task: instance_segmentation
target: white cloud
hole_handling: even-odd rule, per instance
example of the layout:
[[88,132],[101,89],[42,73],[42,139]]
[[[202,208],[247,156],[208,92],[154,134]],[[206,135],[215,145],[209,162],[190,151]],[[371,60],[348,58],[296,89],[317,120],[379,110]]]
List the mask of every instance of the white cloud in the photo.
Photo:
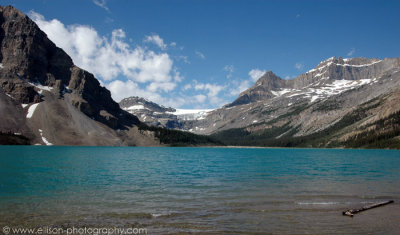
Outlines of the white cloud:
[[304,66],[302,63],[299,62],[295,64],[295,68],[299,70],[302,70]]
[[247,80],[245,80],[238,82],[239,81],[234,81],[233,86],[234,84],[234,87],[230,89],[230,95],[233,96],[237,96],[242,92],[249,88],[251,84],[251,81]]
[[219,96],[219,94],[224,88],[225,90],[226,86],[218,85],[219,84],[203,83],[198,83],[196,82],[194,89],[198,91],[199,90],[206,90],[208,99],[209,100],[211,104],[218,105],[222,105],[223,99],[222,100]]
[[351,48],[351,49],[347,54],[347,56],[353,56],[353,55],[355,52],[355,48]]
[[144,40],[144,42],[154,43],[156,45],[163,50],[164,50],[168,47],[167,46],[164,42],[163,40],[159,35],[155,34],[151,36],[146,36]]
[[248,72],[250,73],[248,73],[252,80],[253,81],[255,82],[256,81],[263,75],[264,75],[266,71],[265,70],[253,69]]
[[196,102],[200,103],[204,103],[207,98],[205,95],[199,94],[200,95],[195,95],[194,97],[196,101]]
[[192,88],[192,85],[190,84],[186,84],[183,88],[183,90],[188,90]]
[[173,79],[175,80],[173,81],[179,82],[183,81],[184,78],[180,73],[176,67],[174,67],[173,71],[174,75]]
[[[176,83],[184,80],[177,69],[173,67],[173,61],[167,53],[157,53],[139,46],[132,48],[126,41],[126,33],[121,29],[117,29],[113,30],[110,38],[100,36],[96,30],[89,26],[83,25],[73,25],[67,26],[55,19],[47,21],[42,15],[32,11],[29,15],[56,45],[64,49],[72,58],[76,65],[92,73],[97,77],[105,81],[109,81],[114,80],[121,76],[131,80],[130,86],[141,84],[146,85],[149,92],[164,92],[173,90],[176,86]],[[159,44],[160,48],[164,47],[163,41],[157,34],[148,39]]]
[[188,60],[188,56],[185,56],[182,55],[174,57],[178,60],[182,60],[184,63],[189,64],[190,64],[190,61]]
[[106,0],[93,0],[93,3],[102,8],[106,10],[107,11],[109,11],[109,9],[106,4]]
[[170,81],[173,62],[167,53],[156,53],[150,50],[147,50],[141,47],[131,48],[125,41],[125,32],[121,29],[112,30],[112,35],[110,39],[98,35],[97,31],[89,26],[81,25],[64,26],[61,22],[55,19],[47,22],[42,15],[34,12],[30,12],[31,17],[56,45],[64,49],[72,58],[77,65],[93,73],[97,76],[105,80],[112,80],[121,75],[138,82],[155,82],[153,81],[165,82]]
[[[209,83],[195,83],[183,85],[182,92],[193,88],[193,94],[186,95],[176,91],[178,83],[184,81],[183,77],[174,64],[169,54],[162,50],[155,51],[139,46],[133,47],[131,39],[127,39],[125,32],[121,29],[114,29],[109,37],[100,35],[94,28],[86,25],[65,25],[57,19],[47,20],[41,15],[32,11],[30,16],[55,44],[63,49],[70,55],[76,65],[92,73],[99,79],[100,83],[108,88],[111,92],[112,96],[117,102],[124,98],[132,96],[138,96],[166,106],[179,107],[186,105],[207,107],[212,106],[217,107],[227,103],[224,97],[229,93],[229,86]],[[159,35],[152,35],[144,40],[155,44],[162,49],[171,46],[176,46],[176,42],[167,46]],[[205,55],[196,50],[196,55],[205,60]],[[228,72],[234,70],[233,66],[226,67]],[[247,84],[241,83],[239,91]],[[187,56],[181,58],[187,61]],[[106,1],[97,1],[102,4]]]
[[206,58],[204,54],[199,51],[195,51],[195,54],[200,57],[200,58],[204,60]]
[[229,79],[232,77],[233,73],[235,70],[234,66],[232,65],[227,65],[222,69],[227,72],[228,72],[227,76],[225,76]]
[[185,104],[187,100],[181,97],[168,98],[160,94],[147,89],[141,89],[138,84],[130,80],[127,81],[115,80],[106,85],[106,86],[111,92],[113,99],[118,102],[124,98],[132,96],[137,96],[146,98],[146,99],[166,106],[173,107],[179,107]]
[[166,92],[172,91],[176,86],[176,83],[170,82],[151,82],[146,88],[146,90],[153,92],[159,91],[160,90]]
[[178,44],[175,42],[171,42],[170,45],[172,47],[174,47]]

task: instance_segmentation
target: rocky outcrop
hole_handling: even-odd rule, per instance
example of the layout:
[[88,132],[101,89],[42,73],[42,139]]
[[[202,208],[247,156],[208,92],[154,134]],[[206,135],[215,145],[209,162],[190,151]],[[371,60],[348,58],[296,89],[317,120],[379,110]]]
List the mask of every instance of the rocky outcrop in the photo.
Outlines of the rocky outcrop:
[[112,100],[110,92],[106,88],[102,87],[98,81],[92,74],[77,67],[73,63],[70,57],[61,49],[48,39],[45,33],[40,30],[34,22],[30,20],[27,16],[11,6],[0,8],[1,14],[0,18],[1,30],[0,38],[1,48],[1,55],[0,84],[2,89],[8,94],[21,103],[27,104],[41,102],[41,97],[40,90],[34,84],[51,88],[53,92],[63,94],[67,88],[70,92],[72,97],[71,101],[73,105],[89,117],[105,124],[114,129],[118,128],[123,129],[127,126],[131,126],[139,124],[139,120],[135,117],[120,109],[118,104]]
[[[70,74],[69,70],[73,64],[71,59],[66,53],[47,38],[46,34],[39,29],[33,21],[31,21],[25,14],[10,6],[0,8],[0,37],[1,53],[0,57],[2,66],[0,70],[1,82],[1,86],[5,92],[15,94],[14,98],[18,99],[22,103],[38,102],[40,100],[39,95],[34,93],[32,88],[25,82],[38,83],[47,86],[53,86],[56,82],[56,78],[67,84],[70,78]],[[18,95],[18,93],[24,94],[26,95]]]
[[[141,123],[138,118],[121,109],[118,104],[112,100],[110,92],[100,85],[99,81],[90,73],[74,65],[71,58],[61,49],[48,39],[45,33],[39,29],[37,25],[24,14],[11,6],[0,7],[0,87],[2,94],[2,110],[18,109],[19,113],[2,113],[0,120],[10,125],[2,125],[0,131],[8,131],[21,132],[35,141],[43,142],[42,137],[46,134],[51,142],[58,144],[118,145],[130,144],[135,145],[137,141],[129,137],[130,130]],[[95,133],[99,134],[98,141],[86,137]],[[86,129],[82,125],[91,126],[91,130],[83,131],[76,128]],[[150,138],[148,144],[152,145],[158,143]],[[14,123],[10,122],[15,117],[20,121]],[[62,125],[69,126],[69,129],[64,129]],[[82,140],[74,139],[71,135]],[[83,113],[87,118],[81,117]],[[73,111],[73,106],[78,112]]]
[[128,109],[133,106],[141,105],[144,107],[143,108],[151,110],[155,112],[174,112],[177,110],[176,109],[169,107],[165,107],[163,106],[147,100],[143,98],[135,96],[127,98],[121,100],[119,103],[120,107],[125,108],[123,109]]

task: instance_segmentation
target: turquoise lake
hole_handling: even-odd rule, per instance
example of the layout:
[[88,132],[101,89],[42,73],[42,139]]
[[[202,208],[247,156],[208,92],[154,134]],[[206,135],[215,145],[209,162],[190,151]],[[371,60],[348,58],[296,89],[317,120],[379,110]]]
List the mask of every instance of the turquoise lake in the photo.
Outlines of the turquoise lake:
[[[59,227],[100,227],[137,227],[146,228],[148,234],[198,233],[211,234],[364,234],[397,234],[400,228],[400,152],[392,150],[293,149],[225,148],[173,148],[139,147],[80,147],[0,146],[0,228],[21,226],[30,227],[46,226]],[[393,204],[363,212],[352,217],[342,216],[342,211],[386,200],[395,200]]]

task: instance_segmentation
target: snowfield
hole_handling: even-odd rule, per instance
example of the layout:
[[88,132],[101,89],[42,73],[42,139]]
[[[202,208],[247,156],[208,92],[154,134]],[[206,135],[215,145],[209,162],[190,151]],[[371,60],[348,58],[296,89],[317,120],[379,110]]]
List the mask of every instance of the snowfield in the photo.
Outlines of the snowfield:
[[175,115],[179,118],[185,120],[200,120],[205,119],[209,112],[213,111],[215,109],[176,109],[176,111],[174,112],[166,112],[166,113]]

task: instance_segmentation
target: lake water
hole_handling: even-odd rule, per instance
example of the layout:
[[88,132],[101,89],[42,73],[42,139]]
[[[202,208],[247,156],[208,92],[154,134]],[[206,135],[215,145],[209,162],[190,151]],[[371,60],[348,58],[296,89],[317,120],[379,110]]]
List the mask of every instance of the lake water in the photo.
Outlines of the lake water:
[[[212,234],[252,234],[256,233],[291,234],[397,234],[400,230],[400,152],[388,150],[275,149],[215,148],[158,148],[136,147],[76,147],[0,146],[0,230],[5,226],[34,228],[46,226],[68,228],[97,227],[146,228],[147,234],[199,233]],[[363,212],[352,217],[342,216],[342,211],[386,200],[395,200],[393,204]]]

